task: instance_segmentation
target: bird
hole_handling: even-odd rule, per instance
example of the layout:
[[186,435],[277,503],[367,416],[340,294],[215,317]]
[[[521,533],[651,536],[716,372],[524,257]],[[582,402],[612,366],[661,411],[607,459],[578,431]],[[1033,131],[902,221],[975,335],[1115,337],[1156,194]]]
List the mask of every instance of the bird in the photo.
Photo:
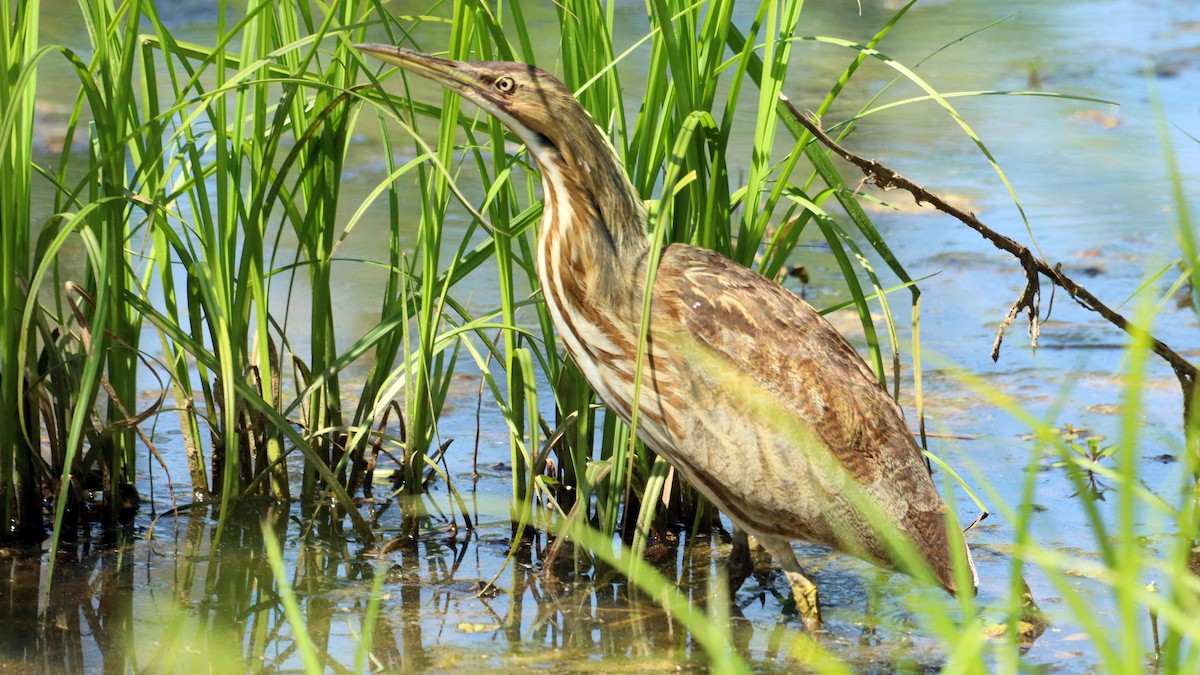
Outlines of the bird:
[[[525,145],[541,177],[543,213],[535,249],[537,275],[544,304],[564,348],[608,410],[631,424],[637,406],[636,434],[733,522],[736,530],[753,536],[783,569],[801,618],[810,631],[821,629],[820,594],[799,563],[790,542],[803,539],[886,567],[915,574],[918,567],[953,596],[958,593],[952,562],[956,545],[970,570],[972,595],[979,582],[965,538],[946,524],[946,507],[900,408],[851,344],[811,306],[777,283],[709,249],[677,243],[655,249],[648,233],[647,210],[610,144],[571,91],[549,72],[525,63],[453,60],[386,44],[360,44],[356,49],[452,90],[504,124]],[[648,291],[651,303],[643,342],[643,302]],[[913,553],[901,561],[897,545]]]

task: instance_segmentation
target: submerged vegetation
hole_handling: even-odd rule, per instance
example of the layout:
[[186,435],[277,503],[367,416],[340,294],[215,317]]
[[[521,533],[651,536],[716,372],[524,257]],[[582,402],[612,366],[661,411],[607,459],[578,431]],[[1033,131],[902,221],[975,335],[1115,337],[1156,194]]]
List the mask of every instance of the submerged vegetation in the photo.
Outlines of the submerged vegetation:
[[[651,212],[657,240],[705,245],[774,279],[786,277],[801,241],[819,240],[831,250],[862,328],[868,364],[897,398],[906,371],[918,420],[923,409],[919,290],[872,221],[858,187],[780,102],[801,41],[820,43],[839,66],[813,112],[826,116],[867,59],[887,63],[901,82],[914,83],[996,163],[945,93],[886,55],[885,38],[912,5],[901,7],[866,43],[798,33],[804,2],[766,0],[736,21],[733,1],[649,0],[645,35],[615,35],[614,6],[598,0],[554,5],[561,43],[546,45],[527,21],[533,3],[438,2],[429,15],[399,16],[379,1],[217,3],[217,35],[205,45],[180,39],[151,0],[80,2],[91,42],[84,50],[38,43],[40,3],[0,0],[5,20],[0,46],[0,517],[0,545],[37,544],[51,533],[51,547],[130,523],[141,499],[138,465],[154,474],[166,453],[184,453],[195,507],[218,504],[215,537],[243,537],[275,567],[254,573],[281,622],[285,617],[305,666],[318,672],[331,656],[314,647],[305,618],[329,609],[300,605],[281,569],[273,535],[226,523],[241,503],[297,501],[307,511],[322,509],[334,530],[348,523],[365,549],[408,551],[437,522],[468,530],[477,525],[445,458],[469,451],[470,438],[449,438],[439,427],[455,379],[469,376],[508,426],[511,554],[536,537],[538,565],[574,573],[616,568],[648,599],[666,607],[720,669],[742,669],[715,581],[707,609],[699,609],[644,559],[683,532],[710,532],[720,518],[614,416],[604,414],[578,369],[561,355],[535,280],[533,252],[541,205],[530,162],[495,120],[459,107],[458,99],[370,63],[351,45],[381,40],[459,59],[524,61],[555,70],[607,135]],[[1012,530],[1008,579],[982,602],[929,596],[911,610],[951,672],[1021,670],[1021,647],[1036,636],[1025,573],[1034,567],[1051,580],[1105,671],[1140,672],[1151,662],[1178,673],[1200,669],[1196,453],[1178,437],[1176,483],[1149,487],[1139,477],[1139,426],[1149,338],[1129,348],[1119,436],[1110,441],[1071,438],[969,373],[958,376],[983,399],[1028,425],[1032,441],[1018,500],[997,489],[982,460],[963,475]],[[1047,465],[1067,467],[1100,559],[1084,562],[1039,546],[1033,529],[1039,472]],[[39,70],[52,61],[68,64],[77,85],[58,156],[46,162],[34,146]],[[1167,297],[1186,287],[1196,303],[1194,227],[1176,174],[1181,256]],[[345,189],[346,158],[365,145],[378,155],[380,181],[365,195]],[[794,634],[790,654],[836,673],[841,667],[820,644]],[[383,576],[376,575],[355,669],[365,669]],[[826,128],[842,138],[882,105],[877,97]],[[377,295],[345,299],[339,280],[353,274],[373,274]],[[379,530],[377,505],[387,501],[404,511],[399,533]],[[339,325],[337,307],[351,301],[372,317],[366,327]],[[634,54],[645,70],[642,99],[632,102],[626,67]],[[266,626],[238,636],[249,656],[262,657]],[[387,240],[358,243],[373,218],[390,222]],[[181,432],[166,448],[153,429],[168,414]],[[1142,513],[1155,515],[1157,548],[1146,551]],[[1149,325],[1161,299],[1137,301],[1139,325]],[[472,296],[481,276],[496,291],[482,301]],[[910,316],[911,351],[904,341],[901,313]],[[1084,589],[1069,582],[1070,573],[1096,581]],[[1097,607],[1114,613],[1116,623],[1096,620]]]

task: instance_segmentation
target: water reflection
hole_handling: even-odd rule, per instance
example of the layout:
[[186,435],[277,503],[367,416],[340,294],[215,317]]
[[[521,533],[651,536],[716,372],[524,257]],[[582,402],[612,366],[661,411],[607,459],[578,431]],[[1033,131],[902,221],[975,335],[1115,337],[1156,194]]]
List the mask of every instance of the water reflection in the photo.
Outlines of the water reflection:
[[[364,630],[373,615],[374,629],[366,656],[370,669],[407,672],[568,665],[615,658],[623,667],[703,669],[708,660],[691,634],[611,567],[584,561],[567,545],[549,560],[554,538],[536,533],[519,541],[509,561],[511,529],[504,524],[474,531],[429,531],[418,540],[398,540],[385,549],[362,548],[328,508],[306,513],[265,504],[241,506],[229,514],[218,542],[215,515],[206,508],[184,509],[149,530],[145,517],[110,543],[84,542],[59,555],[52,594],[45,595],[48,558],[39,552],[7,552],[2,560],[6,586],[0,611],[0,666],[58,672],[213,670],[233,672],[304,668],[267,556],[260,522],[265,519],[284,541],[286,576],[300,601],[306,631],[329,669],[353,670]],[[731,600],[718,592],[729,550],[727,536],[715,530],[693,537],[682,531],[655,550],[657,566],[695,606],[727,612],[734,645],[758,670],[789,671],[805,642],[802,625],[787,609],[786,584],[764,565]],[[821,646],[866,667],[940,663],[933,641],[924,639],[902,599],[916,592],[902,577],[879,573],[815,549],[809,558],[830,605],[829,631]],[[371,588],[382,575],[378,614],[369,612]]]

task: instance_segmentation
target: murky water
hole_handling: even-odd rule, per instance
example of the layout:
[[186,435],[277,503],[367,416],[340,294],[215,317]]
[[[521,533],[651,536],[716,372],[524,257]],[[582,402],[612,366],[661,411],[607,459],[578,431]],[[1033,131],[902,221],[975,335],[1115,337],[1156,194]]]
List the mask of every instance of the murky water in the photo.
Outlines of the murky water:
[[[1013,15],[917,69],[941,91],[1037,89],[1109,99],[1121,107],[1039,98],[992,96],[954,101],[1007,173],[1044,255],[1116,305],[1176,254],[1170,201],[1149,95],[1156,87],[1168,119],[1196,137],[1200,128],[1200,5],[1182,0],[931,2],[914,9],[881,46],[884,52],[910,65],[951,39]],[[545,534],[524,543],[511,561],[506,475],[507,437],[498,413],[484,404],[480,417],[480,480],[472,480],[478,380],[463,375],[452,391],[440,432],[456,441],[447,457],[449,472],[470,504],[475,531],[454,524],[444,489],[436,486],[428,501],[434,527],[420,541],[381,552],[365,551],[325,513],[276,512],[271,519],[283,540],[289,575],[307,612],[308,633],[343,666],[353,667],[372,582],[383,575],[381,603],[370,660],[372,667],[440,671],[476,669],[634,670],[703,669],[705,658],[691,638],[652,601],[637,597],[617,573],[576,574],[567,555],[548,568]],[[0,550],[4,594],[0,599],[0,667],[40,670],[264,668],[299,669],[303,663],[277,601],[278,587],[266,562],[259,524],[264,508],[249,506],[233,515],[219,545],[214,542],[215,514],[198,507],[151,521],[191,494],[189,485],[164,486],[158,474],[149,505],[126,537],[82,543],[58,556],[54,593],[41,593],[48,560]],[[1113,411],[1122,399],[1120,333],[1059,294],[1035,355],[1018,324],[1009,331],[999,363],[988,358],[996,327],[1022,288],[1020,267],[955,221],[906,208],[873,216],[910,275],[923,278],[922,342],[926,356],[927,411],[934,451],[969,479],[986,476],[998,499],[1016,503],[1031,447],[1016,421],[978,400],[945,363],[963,367],[1038,413],[1058,408],[1055,421],[1114,435]],[[937,668],[943,657],[911,609],[918,603],[951,603],[937,593],[854,560],[799,545],[821,591],[829,631],[821,645],[866,671]],[[885,163],[919,183],[964,203],[990,226],[1025,243],[1030,240],[1013,200],[977,148],[933,104],[919,104],[866,119],[846,145]],[[734,597],[734,640],[759,670],[789,671],[793,650],[803,649],[801,624],[785,610],[787,584],[778,574],[752,577]],[[1180,440],[1178,391],[1167,367],[1154,363],[1146,408],[1141,477],[1147,486],[1174,484]],[[1063,471],[1048,468],[1037,477],[1040,508],[1033,533],[1044,547],[1094,558],[1095,543]],[[1057,590],[1033,572],[1027,580],[1052,625],[1025,653],[1026,662],[1068,672],[1090,671],[1092,648],[1064,617]],[[719,534],[680,535],[680,548],[661,551],[654,562],[693,601],[705,605],[729,549]],[[1000,618],[1013,534],[995,515],[972,533],[985,611]],[[866,39],[893,10],[865,1],[862,17],[847,3],[811,3],[797,32]],[[800,107],[815,106],[819,90],[852,56],[828,45],[801,44],[789,95]],[[806,295],[817,307],[840,302],[836,264],[815,244],[799,256],[814,277]],[[1154,327],[1163,340],[1195,358],[1200,355],[1196,317],[1170,302]],[[383,176],[379,141],[365,137],[355,148],[350,189],[368,190]],[[1176,133],[1173,138],[1189,194],[1200,194],[1200,144]],[[895,76],[884,65],[870,62],[856,78],[841,114]],[[206,2],[177,4],[179,30],[200,40],[212,30]],[[47,12],[43,40],[82,45],[69,2],[59,17]],[[369,257],[389,226],[382,220],[348,240],[342,255]],[[374,273],[347,269],[338,279],[348,297],[370,297]],[[351,342],[374,322],[374,315],[346,307],[338,339]],[[645,31],[641,2],[622,2],[623,40],[630,43]],[[369,507],[384,533],[399,527],[399,506],[382,502]],[[626,91],[636,105],[639,75],[636,58],[626,67]],[[959,493],[954,501],[961,519],[974,519],[974,505]],[[479,307],[490,303],[485,277],[473,297]],[[448,222],[447,241],[463,230],[463,214]],[[186,476],[181,449],[174,455],[176,479]],[[912,86],[895,90],[895,100],[918,94]],[[1146,515],[1150,546],[1160,528]],[[479,592],[494,577],[496,591]]]

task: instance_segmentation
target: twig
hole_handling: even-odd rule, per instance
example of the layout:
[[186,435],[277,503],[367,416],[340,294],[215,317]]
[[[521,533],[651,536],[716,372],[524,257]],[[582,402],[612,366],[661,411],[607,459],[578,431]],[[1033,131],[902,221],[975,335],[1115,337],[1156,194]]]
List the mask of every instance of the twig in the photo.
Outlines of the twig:
[[876,161],[862,158],[846,150],[821,129],[820,125],[801,112],[784,96],[781,100],[796,120],[834,153],[859,168],[867,179],[883,190],[902,189],[910,193],[918,203],[928,203],[938,210],[952,216],[977,232],[996,247],[1011,254],[1020,261],[1026,276],[1025,288],[1000,325],[991,353],[993,360],[998,360],[1000,346],[1006,329],[1023,310],[1028,315],[1032,344],[1036,347],[1039,329],[1040,276],[1044,276],[1068,293],[1081,306],[1095,312],[1134,338],[1146,340],[1153,351],[1171,366],[1182,388],[1185,422],[1190,419],[1191,403],[1197,380],[1197,367],[1141,327],[1132,323],[1062,272],[1060,264],[1054,266],[1034,256],[1028,247],[987,227],[972,214],[953,205]]

